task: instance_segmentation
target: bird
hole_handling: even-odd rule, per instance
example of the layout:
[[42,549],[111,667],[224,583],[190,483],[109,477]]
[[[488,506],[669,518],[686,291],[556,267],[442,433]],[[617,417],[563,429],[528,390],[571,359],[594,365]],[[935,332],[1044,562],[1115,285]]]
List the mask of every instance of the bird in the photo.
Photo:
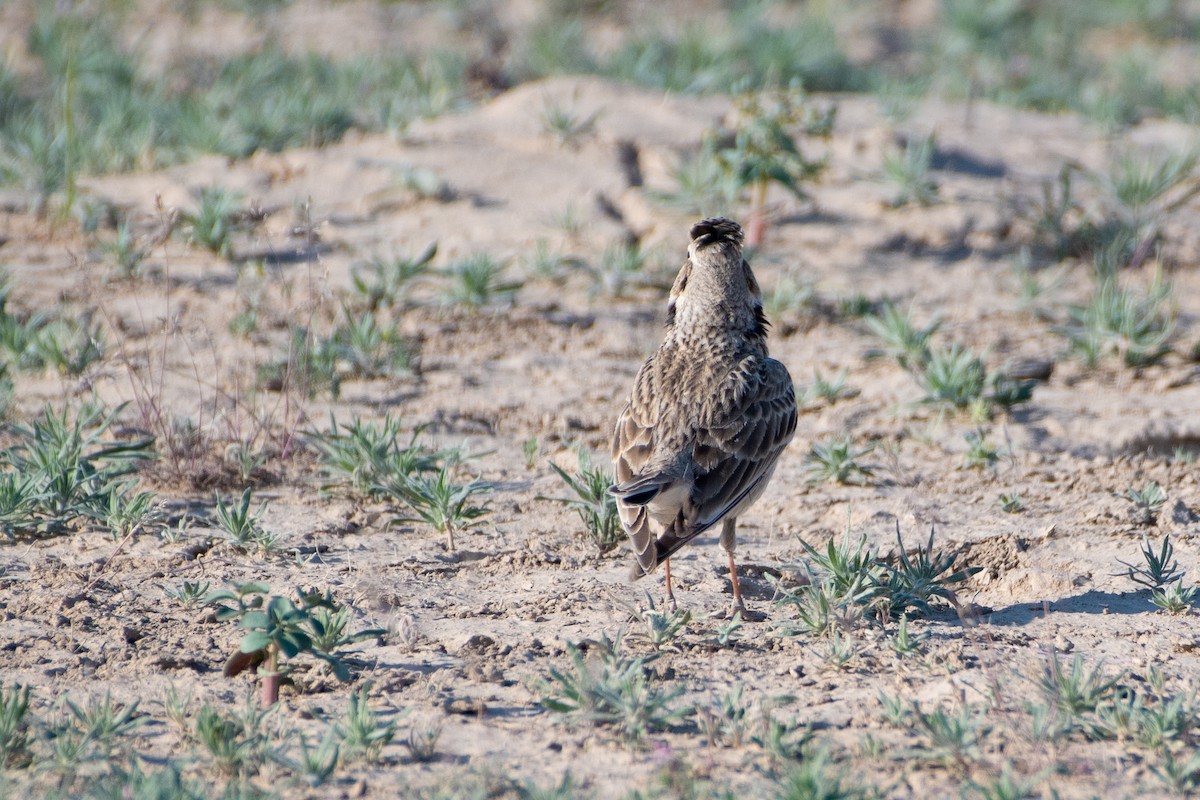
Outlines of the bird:
[[728,555],[733,604],[727,616],[749,618],[740,590],[734,555],[737,519],[761,496],[798,425],[794,384],[786,367],[767,353],[768,322],[763,310],[761,290],[743,253],[743,228],[727,217],[704,218],[691,227],[688,254],[672,286],[667,305],[666,335],[656,352],[643,362],[615,426],[611,449],[615,482],[609,489],[636,558],[630,580],[636,580],[663,565],[667,599],[673,612],[677,607],[671,584],[669,557],[694,538],[720,523],[720,544]]

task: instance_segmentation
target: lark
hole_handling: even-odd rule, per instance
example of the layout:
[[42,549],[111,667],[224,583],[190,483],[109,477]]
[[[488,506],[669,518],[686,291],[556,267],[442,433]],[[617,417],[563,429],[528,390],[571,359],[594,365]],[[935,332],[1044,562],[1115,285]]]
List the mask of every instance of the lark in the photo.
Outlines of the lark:
[[667,333],[659,349],[639,368],[630,397],[617,422],[612,447],[616,483],[608,490],[615,496],[621,521],[637,557],[632,579],[640,578],[663,564],[667,598],[673,610],[677,607],[671,584],[669,557],[691,540],[720,523],[720,544],[728,554],[733,603],[730,614],[746,617],[734,556],[737,518],[761,496],[796,428],[797,410],[792,380],[784,365],[768,356],[767,327],[760,288],[742,251],[743,233],[739,224],[724,218],[708,218],[692,226],[687,258],[674,282],[667,307]]

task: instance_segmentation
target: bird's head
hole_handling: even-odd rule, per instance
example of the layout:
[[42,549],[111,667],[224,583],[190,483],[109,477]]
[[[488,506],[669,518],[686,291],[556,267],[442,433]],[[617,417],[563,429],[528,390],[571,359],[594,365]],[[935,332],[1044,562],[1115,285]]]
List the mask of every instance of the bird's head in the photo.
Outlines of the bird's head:
[[690,230],[691,241],[688,246],[688,257],[674,283],[668,305],[669,324],[690,323],[700,320],[726,325],[744,326],[765,333],[765,322],[762,317],[762,295],[758,284],[742,252],[743,230],[737,223],[726,218],[709,218],[696,223]]

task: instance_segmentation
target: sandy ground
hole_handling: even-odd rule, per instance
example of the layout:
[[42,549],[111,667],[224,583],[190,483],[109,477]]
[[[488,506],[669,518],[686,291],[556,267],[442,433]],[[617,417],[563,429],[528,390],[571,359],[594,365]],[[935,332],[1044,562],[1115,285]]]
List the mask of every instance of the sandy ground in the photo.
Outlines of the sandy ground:
[[[616,298],[595,291],[581,271],[556,281],[523,274],[537,243],[594,264],[606,246],[635,237],[673,274],[695,216],[654,202],[653,191],[673,188],[669,170],[731,107],[728,98],[681,99],[585,78],[523,85],[471,111],[416,125],[403,139],[360,135],[319,151],[297,150],[231,163],[214,157],[162,172],[87,180],[87,193],[133,211],[147,237],[202,187],[221,184],[271,212],[260,229],[236,238],[232,263],[195,249],[179,235],[154,248],[141,279],[124,283],[69,225],[52,230],[16,210],[0,214],[1,260],[12,275],[14,307],[91,311],[110,333],[110,357],[81,380],[18,378],[20,416],[67,397],[130,402],[125,422],[138,428],[146,398],[229,441],[244,437],[278,455],[286,434],[391,412],[435,443],[482,454],[464,469],[493,484],[488,521],[448,553],[441,535],[413,523],[387,528],[388,509],[323,490],[310,454],[270,460],[256,476],[256,497],[271,501],[264,525],[313,558],[243,556],[220,544],[193,560],[195,545],[219,534],[202,522],[216,491],[236,494],[228,480],[183,480],[163,465],[146,478],[177,514],[190,508],[202,518],[177,544],[143,536],[115,556],[106,532],[9,543],[0,548],[0,632],[4,682],[30,683],[44,705],[61,696],[161,699],[170,684],[200,703],[239,704],[253,680],[220,676],[237,633],[202,610],[185,610],[163,591],[185,579],[328,587],[368,623],[394,632],[359,648],[358,681],[370,680],[380,709],[404,713],[399,728],[442,726],[435,761],[417,764],[395,743],[380,764],[318,789],[274,787],[294,796],[395,796],[415,788],[512,779],[555,784],[568,770],[582,791],[604,798],[655,785],[674,763],[741,792],[761,791],[762,748],[712,746],[688,723],[632,748],[604,729],[568,726],[538,706],[550,667],[566,667],[565,645],[638,629],[631,611],[662,595],[658,577],[628,585],[628,553],[595,554],[573,513],[546,499],[566,493],[547,462],[574,469],[578,444],[604,463],[610,429],[640,361],[658,345],[666,297],[660,280]],[[1120,572],[1118,559],[1135,560],[1142,535],[1172,534],[1182,565],[1194,572],[1200,552],[1197,470],[1169,453],[1200,450],[1200,370],[1177,354],[1138,372],[1111,362],[1090,370],[1069,357],[1054,324],[1019,308],[1012,267],[1033,232],[1013,209],[1039,193],[1067,158],[1100,169],[1116,144],[1076,118],[926,102],[902,131],[937,131],[939,204],[891,210],[880,164],[897,137],[871,98],[819,98],[840,106],[829,165],[809,204],[773,194],[779,220],[752,264],[767,291],[787,275],[811,283],[824,306],[855,293],[892,298],[919,320],[942,319],[938,340],[984,349],[993,369],[1021,356],[1054,359],[1056,368],[1028,405],[983,427],[1009,454],[990,470],[961,467],[971,421],[917,404],[922,392],[860,323],[808,307],[775,318],[771,347],[801,386],[844,369],[858,396],[807,408],[770,488],[741,524],[740,571],[750,604],[768,619],[745,625],[735,645],[716,646],[717,613],[729,603],[726,562],[713,537],[696,542],[673,560],[680,601],[695,618],[654,667],[658,679],[687,687],[677,704],[708,705],[738,683],[780,718],[807,725],[889,797],[943,797],[1008,762],[1062,797],[1152,796],[1161,791],[1142,752],[1112,742],[1031,744],[1024,705],[1052,650],[1071,652],[1136,686],[1156,667],[1179,692],[1200,679],[1195,618],[1162,614]],[[827,667],[821,642],[777,636],[775,624],[786,618],[764,576],[804,560],[800,539],[821,546],[847,527],[884,553],[894,551],[897,525],[909,550],[936,528],[937,543],[980,571],[963,596],[988,610],[971,626],[949,610],[911,626],[930,636],[927,655],[900,660],[874,629],[854,634],[860,653],[842,670]],[[399,314],[401,329],[420,344],[420,367],[411,377],[345,383],[339,400],[290,401],[269,391],[251,395],[255,366],[284,351],[290,323],[328,329],[358,263],[372,255],[413,254],[436,240],[439,267],[479,251],[507,260],[510,277],[525,280],[512,302],[473,312],[441,307],[436,279],[413,289],[418,305]],[[993,729],[965,772],[904,757],[909,735],[883,721],[880,692],[923,703],[985,708]],[[1178,305],[1179,350],[1187,352],[1200,314],[1200,209],[1194,202],[1170,218],[1162,254]],[[804,460],[813,442],[841,432],[878,443],[875,478],[862,487],[808,482]],[[305,724],[339,712],[349,689],[314,670],[300,670],[280,712]],[[597,118],[594,132],[565,147],[541,130],[543,109],[555,101]],[[1158,480],[1170,498],[1153,526],[1138,525],[1115,492]],[[1039,300],[1054,320],[1089,291],[1085,265]],[[411,166],[435,171],[454,191],[447,201],[417,197],[398,180]],[[1186,145],[1186,129],[1155,122],[1130,133],[1133,143]],[[245,340],[231,335],[226,324],[252,297],[260,303],[260,329]],[[143,729],[144,747],[164,755],[177,746],[177,733],[159,720]],[[631,187],[617,154],[635,148],[645,185]],[[997,496],[1019,491],[1026,510],[1006,515]],[[538,438],[536,463],[527,469],[521,443]],[[414,643],[394,634],[407,626],[420,632]]]

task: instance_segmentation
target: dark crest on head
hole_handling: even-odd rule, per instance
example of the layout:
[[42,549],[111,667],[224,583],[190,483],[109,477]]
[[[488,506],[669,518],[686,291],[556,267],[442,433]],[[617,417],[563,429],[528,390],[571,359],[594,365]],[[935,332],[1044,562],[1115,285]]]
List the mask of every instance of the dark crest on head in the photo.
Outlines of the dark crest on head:
[[691,227],[690,236],[699,248],[722,242],[729,243],[740,247],[743,241],[743,232],[741,227],[735,222],[726,218],[711,218],[700,221]]

